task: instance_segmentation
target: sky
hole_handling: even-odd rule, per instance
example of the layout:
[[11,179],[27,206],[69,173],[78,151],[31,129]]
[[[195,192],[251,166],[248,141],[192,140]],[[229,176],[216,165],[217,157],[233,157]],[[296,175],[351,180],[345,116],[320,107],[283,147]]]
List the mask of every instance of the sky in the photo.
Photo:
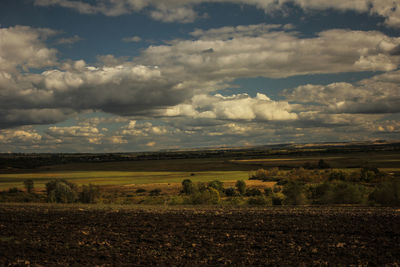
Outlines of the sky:
[[135,0],[0,0],[0,152],[121,152],[216,147],[233,147],[288,143],[306,143],[381,140],[400,141],[400,0]]

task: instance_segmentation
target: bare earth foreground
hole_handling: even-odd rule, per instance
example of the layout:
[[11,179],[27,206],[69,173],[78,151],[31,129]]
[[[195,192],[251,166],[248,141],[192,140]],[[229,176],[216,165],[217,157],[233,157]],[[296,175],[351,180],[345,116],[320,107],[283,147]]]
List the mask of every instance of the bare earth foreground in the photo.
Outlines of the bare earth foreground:
[[26,265],[39,266],[57,265],[61,266],[76,265],[128,266],[137,265],[244,265],[338,265],[379,265],[398,266],[400,262],[400,210],[385,208],[315,207],[239,209],[231,208],[186,208],[140,207],[136,208],[116,207],[67,206],[47,205],[2,205],[0,207],[0,266],[22,266]]

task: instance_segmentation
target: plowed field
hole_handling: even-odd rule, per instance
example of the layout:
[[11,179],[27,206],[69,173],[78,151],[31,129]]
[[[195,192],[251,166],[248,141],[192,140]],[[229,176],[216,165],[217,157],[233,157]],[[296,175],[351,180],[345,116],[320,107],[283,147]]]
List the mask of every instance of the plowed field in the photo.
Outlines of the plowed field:
[[237,265],[241,266],[270,264],[275,265],[387,265],[398,266],[400,262],[400,211],[388,208],[314,207],[250,209],[221,208],[154,208],[148,207],[130,208],[116,207],[96,208],[88,206],[54,206],[44,205],[0,205],[0,266],[65,266],[90,265],[115,266],[160,265],[164,266],[189,265]]

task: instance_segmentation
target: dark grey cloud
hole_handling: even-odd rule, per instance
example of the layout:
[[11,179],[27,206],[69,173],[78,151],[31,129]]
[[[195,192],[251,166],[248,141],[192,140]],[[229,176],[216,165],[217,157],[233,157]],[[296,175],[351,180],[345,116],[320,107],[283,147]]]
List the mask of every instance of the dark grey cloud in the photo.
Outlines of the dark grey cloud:
[[267,13],[275,13],[280,10],[286,13],[290,10],[289,6],[293,5],[306,11],[323,10],[353,11],[366,14],[382,16],[385,20],[385,24],[391,27],[400,27],[400,4],[396,1],[370,0],[359,0],[355,1],[341,0],[330,1],[312,0],[282,0],[278,1],[274,0],[175,0],[149,0],[145,1],[141,0],[99,0],[90,2],[74,0],[35,0],[34,3],[39,6],[59,6],[76,10],[83,14],[103,14],[107,16],[117,16],[136,12],[147,11],[153,19],[165,22],[183,22],[181,23],[193,22],[196,18],[205,16],[196,12],[194,6],[203,3],[231,3],[243,5],[251,5],[263,10]]
[[0,108],[0,129],[10,128],[17,127],[23,125],[43,125],[56,123],[68,119],[71,115],[76,114],[73,110],[69,109],[55,109],[47,108],[27,109],[23,109],[19,108],[15,109],[6,109]]
[[400,55],[400,45],[397,46],[390,51],[390,55],[396,56]]

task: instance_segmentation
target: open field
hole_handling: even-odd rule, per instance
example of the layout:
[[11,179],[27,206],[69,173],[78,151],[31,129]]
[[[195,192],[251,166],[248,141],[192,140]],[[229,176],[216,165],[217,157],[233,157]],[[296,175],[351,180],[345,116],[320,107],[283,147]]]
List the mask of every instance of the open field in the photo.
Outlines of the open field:
[[0,204],[0,266],[23,266],[27,265],[58,266],[83,265],[120,266],[167,265],[236,265],[243,266],[268,264],[282,266],[305,265],[317,265],[398,266],[400,262],[400,210],[387,208],[325,207],[296,207],[252,209],[189,208],[181,207],[168,208],[158,207],[107,206],[69,205],[10,205]]
[[[255,154],[251,151],[245,151],[238,154],[229,151],[218,156],[213,155],[205,157],[198,155],[192,155],[191,152],[183,153],[180,158],[176,158],[160,153],[160,160],[153,156],[148,159],[137,159],[127,158],[127,160],[116,160],[93,162],[91,160],[95,155],[87,156],[87,155],[64,157],[60,156],[60,160],[51,161],[48,155],[28,155],[21,159],[21,156],[15,155],[0,154],[0,173],[20,173],[53,172],[106,171],[125,171],[129,172],[148,171],[153,172],[157,171],[170,172],[190,172],[213,171],[248,171],[260,168],[278,167],[287,168],[299,167],[307,162],[315,164],[322,158],[329,163],[332,168],[358,168],[365,165],[371,165],[378,168],[400,168],[400,150],[386,151],[373,150],[361,151],[350,151],[340,150],[332,152],[287,151],[285,152],[262,152]],[[66,162],[62,164],[58,162],[65,158]],[[80,162],[71,162],[74,159]]]
[[32,169],[4,168],[0,170],[0,191],[12,187],[21,187],[22,180],[30,178],[34,180],[36,188],[42,188],[47,181],[54,178],[64,178],[78,184],[117,185],[161,183],[179,183],[183,180],[188,178],[195,182],[205,182],[217,179],[223,181],[242,179],[247,179],[250,172],[262,168],[267,168],[277,167],[283,169],[288,169],[300,167],[307,163],[316,165],[320,159],[324,159],[331,167],[344,170],[358,169],[362,166],[371,166],[379,168],[383,171],[400,171],[400,151],[379,151],[351,152],[343,153],[297,152],[293,154],[272,155],[260,158],[246,157],[246,153],[242,153],[240,157],[233,158],[227,157],[197,158],[160,159],[102,162],[87,162],[42,166]]
[[327,154],[323,155],[319,154],[313,155],[297,155],[293,156],[287,155],[275,156],[266,158],[246,159],[242,159],[232,160],[232,163],[245,166],[252,165],[266,168],[271,167],[285,167],[289,168],[302,166],[307,162],[315,164],[321,159],[329,163],[330,166],[334,168],[344,169],[349,168],[359,168],[360,166],[367,165],[373,166],[379,168],[400,168],[400,153],[396,152],[368,152],[360,153],[345,153]]
[[24,179],[33,179],[35,186],[40,189],[44,187],[47,182],[53,179],[65,179],[79,185],[91,183],[97,185],[125,185],[148,184],[157,184],[180,183],[185,179],[190,179],[195,182],[206,182],[217,179],[223,181],[243,179],[247,179],[249,172],[245,171],[214,171],[192,172],[160,172],[140,171],[136,172],[118,171],[59,171],[57,172],[42,172],[22,173],[0,174],[0,190],[2,190],[14,187],[22,187]]

